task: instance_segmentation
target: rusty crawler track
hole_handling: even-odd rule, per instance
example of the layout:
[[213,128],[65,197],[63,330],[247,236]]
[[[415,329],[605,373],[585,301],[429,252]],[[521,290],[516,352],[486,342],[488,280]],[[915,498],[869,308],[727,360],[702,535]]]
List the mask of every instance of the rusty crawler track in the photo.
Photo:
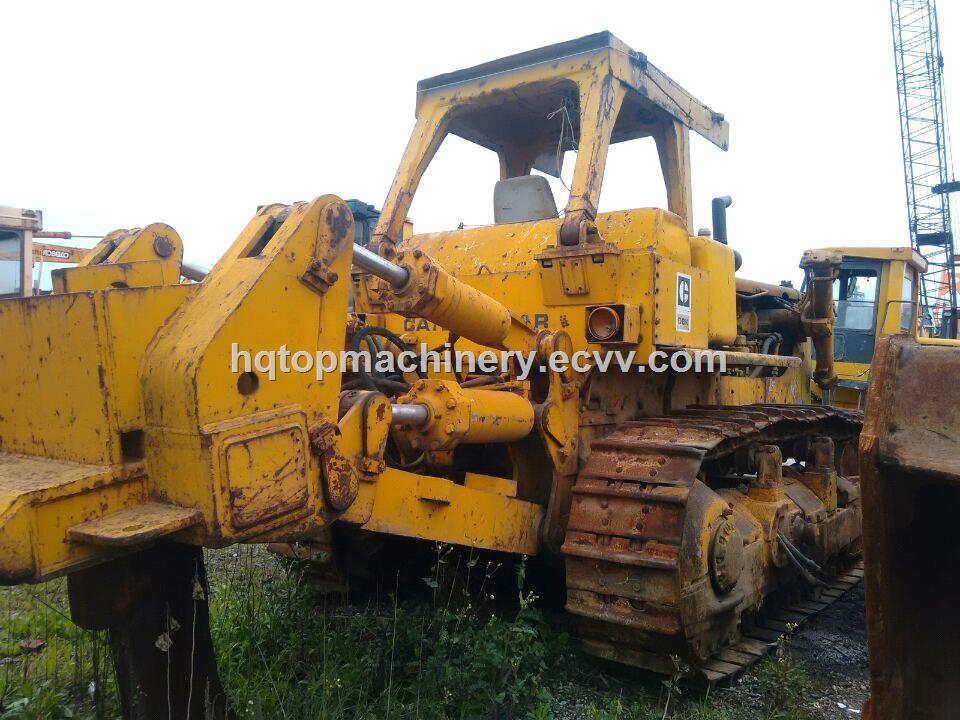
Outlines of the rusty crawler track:
[[748,669],[774,648],[779,637],[792,631],[790,626],[801,627],[810,618],[828,607],[861,582],[864,576],[863,561],[858,560],[838,575],[827,586],[821,589],[816,598],[812,597],[778,609],[768,610],[764,617],[743,630],[743,635],[739,642],[722,650],[706,661],[698,664],[696,668],[700,676],[712,685],[733,679]]
[[729,513],[724,502],[700,480],[703,472],[721,475],[743,463],[750,445],[777,445],[788,448],[813,436],[829,436],[840,446],[857,438],[861,423],[860,414],[823,406],[752,405],[743,407],[693,408],[668,416],[626,423],[609,436],[593,443],[591,456],[574,486],[570,518],[563,548],[567,570],[567,610],[577,616],[584,651],[603,658],[666,673],[675,672],[670,656],[677,656],[693,667],[701,680],[716,684],[737,675],[765,654],[787,623],[797,623],[826,606],[859,581],[863,571],[855,568],[839,575],[814,597],[771,613],[768,607],[754,626],[740,627],[745,614],[758,610],[784,572],[768,576],[758,560],[750,564],[752,576],[743,578],[727,593],[718,592],[701,555],[702,533],[716,531]]

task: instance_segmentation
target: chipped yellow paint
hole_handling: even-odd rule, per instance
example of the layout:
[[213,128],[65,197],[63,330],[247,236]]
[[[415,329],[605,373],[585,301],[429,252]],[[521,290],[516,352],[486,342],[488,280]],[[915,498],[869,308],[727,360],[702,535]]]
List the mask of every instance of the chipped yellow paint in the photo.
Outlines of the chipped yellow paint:
[[372,514],[361,527],[367,530],[531,555],[536,554],[539,546],[539,533],[544,511],[539,505],[457,484],[449,480],[387,468],[375,486],[375,500]]

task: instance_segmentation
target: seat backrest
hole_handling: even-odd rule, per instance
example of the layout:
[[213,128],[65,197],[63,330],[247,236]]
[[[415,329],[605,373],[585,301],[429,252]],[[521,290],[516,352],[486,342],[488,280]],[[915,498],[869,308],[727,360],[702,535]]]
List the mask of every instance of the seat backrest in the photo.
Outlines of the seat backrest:
[[558,217],[557,206],[547,179],[538,175],[528,175],[497,181],[494,192],[494,219],[496,224],[508,224],[534,221]]

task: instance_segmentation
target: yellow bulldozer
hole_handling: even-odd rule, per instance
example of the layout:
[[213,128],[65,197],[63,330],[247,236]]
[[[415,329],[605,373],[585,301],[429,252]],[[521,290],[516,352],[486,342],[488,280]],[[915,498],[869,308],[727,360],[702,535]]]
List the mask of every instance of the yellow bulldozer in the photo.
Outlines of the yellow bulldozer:
[[[125,715],[132,717],[222,717],[229,713],[210,644],[202,551],[237,543],[331,543],[330,563],[341,564],[365,538],[409,538],[556,560],[566,571],[549,592],[564,599],[586,653],[668,674],[679,656],[703,681],[719,682],[749,667],[784,629],[822,608],[860,580],[861,511],[857,450],[862,414],[818,402],[810,389],[836,386],[834,289],[843,257],[820,251],[804,255],[805,290],[735,277],[738,256],[722,232],[693,234],[689,132],[727,149],[728,122],[610,33],[600,33],[419,82],[415,126],[367,248],[354,244],[354,220],[346,203],[332,195],[261,207],[202,281],[183,284],[182,240],[162,224],[105,240],[97,261],[58,271],[53,295],[0,301],[0,582],[25,584],[67,574],[73,618],[82,626],[110,630]],[[449,134],[474,143],[499,158],[492,225],[404,237],[404,223],[421,177]],[[655,140],[669,207],[597,212],[608,148],[641,137]],[[446,356],[495,357],[468,369],[366,367],[362,353],[420,356],[439,346]],[[567,150],[577,150],[568,197],[560,211],[544,173],[557,175]],[[53,395],[37,391],[54,378],[70,391]],[[273,351],[294,370],[275,373]],[[297,372],[313,356],[318,370]]]

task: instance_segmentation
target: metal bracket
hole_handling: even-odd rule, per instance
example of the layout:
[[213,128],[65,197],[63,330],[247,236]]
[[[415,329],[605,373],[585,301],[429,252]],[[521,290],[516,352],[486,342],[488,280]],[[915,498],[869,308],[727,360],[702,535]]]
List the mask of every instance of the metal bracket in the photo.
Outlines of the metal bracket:
[[300,278],[304,283],[320,294],[324,294],[339,278],[337,273],[328,269],[328,265],[324,262],[320,260],[313,260],[308,266]]

